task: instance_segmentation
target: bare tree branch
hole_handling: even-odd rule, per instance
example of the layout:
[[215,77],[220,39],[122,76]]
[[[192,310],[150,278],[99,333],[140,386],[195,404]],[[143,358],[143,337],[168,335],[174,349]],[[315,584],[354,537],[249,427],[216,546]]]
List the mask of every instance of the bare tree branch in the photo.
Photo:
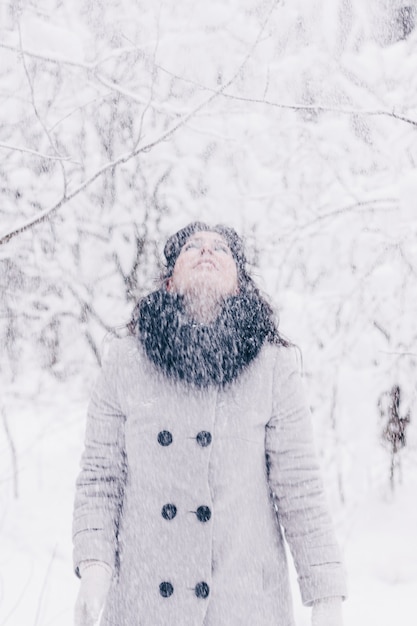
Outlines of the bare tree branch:
[[19,495],[18,478],[18,468],[16,448],[10,431],[6,414],[4,407],[2,407],[0,413],[1,413],[3,425],[7,441],[9,445],[11,456],[12,471],[13,487],[13,493],[15,498],[17,499]]

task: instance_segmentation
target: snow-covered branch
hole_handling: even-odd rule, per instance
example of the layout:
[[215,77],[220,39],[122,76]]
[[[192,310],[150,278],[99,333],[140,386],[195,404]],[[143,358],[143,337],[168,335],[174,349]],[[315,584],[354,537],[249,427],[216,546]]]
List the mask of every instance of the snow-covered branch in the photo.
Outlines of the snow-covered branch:
[[271,16],[274,10],[280,2],[280,0],[274,0],[263,22],[255,40],[242,61],[231,77],[208,97],[190,111],[184,115],[166,131],[144,145],[140,145],[135,149],[126,153],[107,163],[99,169],[81,184],[71,191],[67,191],[67,184],[65,184],[64,195],[60,200],[51,207],[40,212],[35,216],[25,221],[15,228],[0,236],[0,245],[4,245],[16,236],[51,218],[60,209],[80,193],[86,189],[96,180],[106,172],[129,161],[134,158],[143,153],[147,153],[159,144],[169,139],[180,129],[185,125],[202,110],[208,107],[211,103],[228,89],[237,79],[247,64],[260,40]]
[[97,65],[97,63],[84,63],[80,61],[75,61],[66,57],[62,57],[58,55],[53,56],[49,54],[47,55],[34,51],[25,47],[19,47],[4,43],[5,42],[0,42],[0,47],[17,53],[19,56],[23,53],[26,57],[30,57],[37,60],[64,66],[69,66],[89,71],[93,71]]
[[[332,106],[318,103],[316,104],[308,104],[293,102],[283,102],[271,100],[267,98],[256,98],[244,96],[240,96],[236,94],[230,93],[225,90],[221,93],[222,97],[227,99],[232,100],[286,110],[311,112],[314,113],[329,113],[367,117],[383,116],[392,118],[412,125],[417,127],[417,120],[410,117],[404,113],[382,109],[374,108],[367,108]],[[207,85],[184,77],[179,74],[171,72],[159,64],[158,69],[163,72],[184,83],[193,85],[202,91],[214,92],[215,90]],[[134,99],[133,94],[124,94]]]
[[26,62],[25,55],[23,51],[23,45],[21,29],[19,24],[18,33],[19,31],[19,40],[21,51],[21,60],[30,90],[33,110],[48,139],[50,146],[58,158],[57,161],[61,169],[63,184],[63,197],[65,198],[67,191],[67,179],[62,157],[52,136],[40,114],[36,101],[33,80]]
[[0,142],[0,148],[11,151],[15,151],[30,154],[36,157],[47,160],[59,161],[59,160],[68,162],[79,165],[79,162],[75,160],[68,156],[59,156],[55,154],[45,154],[29,148]]

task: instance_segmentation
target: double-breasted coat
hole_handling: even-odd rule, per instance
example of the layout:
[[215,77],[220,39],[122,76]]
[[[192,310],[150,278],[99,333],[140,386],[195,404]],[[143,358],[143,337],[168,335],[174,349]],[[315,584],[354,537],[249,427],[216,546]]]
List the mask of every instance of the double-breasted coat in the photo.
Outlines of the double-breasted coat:
[[294,626],[282,528],[294,559],[303,602],[308,605],[323,597],[346,595],[343,568],[326,505],[313,441],[311,422],[293,349],[265,343],[259,354],[231,385],[224,387],[195,388],[164,376],[148,358],[135,337],[114,340],[92,395],[87,422],[85,449],[77,482],[74,515],[74,564],[77,572],[80,561],[92,559],[108,562],[115,570],[101,624],[108,626]]

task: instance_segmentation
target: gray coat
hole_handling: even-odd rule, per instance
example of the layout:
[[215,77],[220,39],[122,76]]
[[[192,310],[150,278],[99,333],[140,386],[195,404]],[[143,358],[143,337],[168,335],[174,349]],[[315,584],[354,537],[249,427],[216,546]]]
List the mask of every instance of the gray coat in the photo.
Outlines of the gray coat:
[[74,517],[74,561],[76,572],[82,560],[95,559],[111,564],[115,572],[101,624],[108,626],[294,626],[282,527],[295,563],[303,602],[308,605],[323,597],[345,595],[344,575],[324,497],[312,436],[311,421],[292,349],[267,344],[237,380],[225,389],[196,389],[165,378],[148,359],[134,337],[114,340],[94,391],[88,414],[85,449],[77,484]]

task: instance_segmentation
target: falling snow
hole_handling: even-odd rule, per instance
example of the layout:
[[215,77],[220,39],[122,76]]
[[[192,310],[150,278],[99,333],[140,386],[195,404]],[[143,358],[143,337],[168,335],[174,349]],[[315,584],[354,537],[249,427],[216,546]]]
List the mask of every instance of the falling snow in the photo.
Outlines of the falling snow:
[[[245,236],[253,275],[279,311],[280,329],[302,349],[304,375],[329,501],[348,570],[349,598],[344,607],[345,625],[414,626],[414,598],[417,592],[416,489],[417,408],[416,403],[417,230],[416,111],[417,8],[414,2],[371,0],[224,1],[167,3],[90,0],[0,3],[0,143],[2,203],[0,209],[0,470],[0,625],[70,626],[79,583],[72,570],[71,522],[75,479],[79,469],[88,400],[110,332],[126,324],[138,299],[155,288],[165,237],[193,219],[229,223]],[[378,403],[397,384],[401,390],[400,416],[410,415],[405,444],[394,454],[382,435],[387,423]],[[310,610],[301,606],[295,575],[292,570],[297,626],[310,624]]]

